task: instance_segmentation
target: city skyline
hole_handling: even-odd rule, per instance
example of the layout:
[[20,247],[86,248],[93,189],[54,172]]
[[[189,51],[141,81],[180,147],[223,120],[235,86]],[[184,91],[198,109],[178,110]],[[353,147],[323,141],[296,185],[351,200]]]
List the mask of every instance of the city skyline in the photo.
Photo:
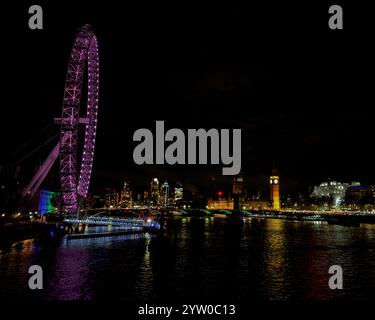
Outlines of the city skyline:
[[[205,193],[192,193],[185,189],[180,181],[171,183],[164,179],[152,178],[150,187],[145,189],[132,185],[131,181],[125,178],[123,190],[113,187],[107,187],[105,192],[91,196],[95,196],[103,202],[95,203],[94,207],[129,208],[142,206],[171,207],[176,206],[176,192],[180,193],[178,200],[191,201],[198,197],[208,201],[207,207],[213,209],[253,209],[256,202],[264,208],[274,210],[300,208],[304,207],[311,210],[348,209],[373,208],[375,203],[375,184],[365,185],[358,181],[346,182],[331,180],[322,181],[317,185],[310,187],[308,191],[301,191],[296,194],[287,193],[282,187],[282,181],[276,171],[272,170],[268,180],[269,191],[252,189],[250,185],[251,181],[247,181],[244,175],[233,176],[230,187],[218,185],[213,181],[210,191]],[[132,200],[131,205],[124,205],[121,199],[125,193],[125,185]]]

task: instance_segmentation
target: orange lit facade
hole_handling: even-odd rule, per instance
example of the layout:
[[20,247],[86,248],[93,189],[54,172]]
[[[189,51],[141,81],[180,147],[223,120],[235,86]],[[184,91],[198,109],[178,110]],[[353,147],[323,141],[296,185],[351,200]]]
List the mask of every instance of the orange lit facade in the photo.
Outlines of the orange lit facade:
[[234,208],[234,203],[233,199],[223,199],[215,200],[209,199],[207,205],[208,205],[208,209],[221,210],[233,210]]
[[280,184],[279,177],[280,176],[274,175],[270,177],[270,195],[272,207],[275,210],[280,210],[281,206],[280,205],[280,189],[279,182]]

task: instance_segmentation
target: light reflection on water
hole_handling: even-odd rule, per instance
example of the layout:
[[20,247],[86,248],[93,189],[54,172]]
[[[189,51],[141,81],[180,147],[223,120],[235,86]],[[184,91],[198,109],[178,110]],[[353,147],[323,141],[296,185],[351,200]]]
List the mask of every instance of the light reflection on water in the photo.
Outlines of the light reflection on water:
[[[168,221],[165,236],[152,236],[147,233],[108,237],[63,240],[59,245],[42,245],[30,239],[0,250],[0,299],[87,299],[110,299],[134,301],[159,299],[163,300],[206,299],[246,300],[250,298],[261,299],[323,299],[358,298],[375,299],[375,226],[348,227],[309,222],[296,222],[272,219],[251,219],[177,218]],[[28,269],[33,263],[43,266],[45,289],[37,292],[28,289]],[[334,264],[342,265],[344,272],[344,291],[328,290],[328,268]],[[107,227],[97,227],[88,231],[101,233],[108,231]]]

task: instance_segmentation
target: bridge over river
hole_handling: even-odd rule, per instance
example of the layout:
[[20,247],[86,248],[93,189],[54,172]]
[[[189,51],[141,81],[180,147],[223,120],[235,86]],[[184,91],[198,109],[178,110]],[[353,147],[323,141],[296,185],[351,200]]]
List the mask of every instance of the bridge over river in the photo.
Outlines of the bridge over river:
[[63,222],[68,223],[75,224],[98,225],[102,225],[104,226],[109,225],[121,227],[134,227],[151,228],[155,228],[160,229],[160,223],[150,218],[146,219],[136,218],[118,218],[108,217],[90,216],[82,218],[78,218],[70,217],[64,218]]

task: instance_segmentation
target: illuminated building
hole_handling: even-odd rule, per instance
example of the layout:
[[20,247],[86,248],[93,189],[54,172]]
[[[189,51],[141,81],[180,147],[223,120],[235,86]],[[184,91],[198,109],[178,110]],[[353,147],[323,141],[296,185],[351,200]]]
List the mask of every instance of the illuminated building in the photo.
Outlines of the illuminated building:
[[240,206],[239,208],[235,208],[235,200],[233,199],[221,199],[217,200],[209,199],[207,203],[207,205],[208,209],[219,210],[264,210],[269,209],[269,203],[266,201],[256,201],[246,200],[242,201]]
[[148,191],[144,191],[143,194],[143,204],[145,205],[149,205],[150,203],[150,192]]
[[120,195],[117,191],[115,197],[115,202],[114,207],[116,208],[120,207]]
[[345,203],[349,205],[356,205],[354,206],[360,205],[358,206],[373,204],[375,203],[375,186],[369,186],[353,185],[355,186],[351,186],[346,189],[345,198]]
[[207,205],[208,209],[221,210],[233,210],[234,208],[234,201],[231,199],[221,199],[217,200],[209,199],[207,203]]
[[270,198],[273,210],[280,210],[280,187],[279,182],[280,184],[279,177],[279,176],[275,174],[275,171],[271,177],[270,175]]
[[160,205],[166,207],[168,206],[169,194],[169,185],[167,181],[165,181],[161,187],[161,193],[160,201],[161,201]]
[[125,198],[123,189],[120,193],[120,196],[119,205],[121,208],[125,208]]
[[233,178],[232,188],[234,203],[234,209],[238,210],[239,208],[240,210],[240,206],[244,199],[244,180],[242,175],[240,175]]
[[330,204],[332,203],[333,207],[338,207],[344,203],[345,195],[348,188],[352,187],[356,187],[360,186],[360,182],[345,183],[334,181],[327,182],[322,182],[319,186],[315,186],[313,191],[311,195],[312,197],[321,198],[327,198]]
[[175,202],[180,201],[183,199],[183,188],[181,184],[179,183],[178,182],[174,189],[174,200]]
[[132,199],[132,192],[130,188],[129,183],[125,180],[124,182],[123,189],[121,192],[120,207],[125,208],[130,208],[133,206]]
[[120,200],[120,195],[115,190],[107,189],[107,192],[105,196],[105,207],[108,208],[114,208],[119,206]]
[[150,189],[150,204],[154,206],[157,206],[159,203],[160,194],[159,193],[159,182],[157,178],[153,178],[151,182]]

